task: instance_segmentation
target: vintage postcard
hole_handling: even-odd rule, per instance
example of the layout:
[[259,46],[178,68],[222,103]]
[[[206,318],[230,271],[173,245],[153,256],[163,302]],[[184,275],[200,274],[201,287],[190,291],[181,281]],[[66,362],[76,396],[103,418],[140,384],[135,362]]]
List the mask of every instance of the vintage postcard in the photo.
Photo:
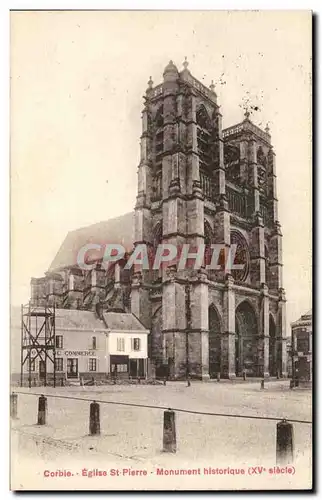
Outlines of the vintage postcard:
[[312,236],[311,224],[312,202],[312,13],[308,11],[10,11],[11,302],[10,362],[11,490],[310,490],[312,486]]

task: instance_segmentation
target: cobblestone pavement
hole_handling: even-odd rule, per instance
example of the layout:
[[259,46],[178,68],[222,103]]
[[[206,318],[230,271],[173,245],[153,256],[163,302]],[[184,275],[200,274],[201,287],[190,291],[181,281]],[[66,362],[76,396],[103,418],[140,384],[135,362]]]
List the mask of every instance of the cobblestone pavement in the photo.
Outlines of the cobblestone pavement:
[[[311,392],[306,390],[289,390],[289,381],[269,381],[261,391],[259,382],[235,382],[224,381],[207,383],[192,382],[191,387],[182,382],[171,382],[166,385],[144,386],[118,386],[39,388],[14,388],[18,393],[18,419],[12,422],[12,471],[14,488],[27,488],[29,483],[36,480],[43,487],[51,489],[78,488],[92,488],[95,480],[96,487],[105,489],[145,487],[137,478],[133,484],[133,478],[96,478],[89,481],[82,477],[82,469],[121,467],[139,469],[147,468],[149,475],[145,481],[146,488],[164,489],[196,487],[204,489],[237,488],[243,487],[262,488],[265,480],[268,488],[282,488],[310,486],[311,438],[312,426],[308,424],[294,423],[295,460],[296,472],[294,476],[273,477],[247,478],[221,476],[203,476],[202,484],[192,477],[155,477],[156,468],[237,467],[262,466],[273,467],[276,463],[276,421],[234,418],[176,412],[177,454],[162,453],[163,410],[100,403],[101,421],[101,436],[89,437],[89,405],[92,400],[150,405],[204,412],[260,416],[311,421]],[[30,394],[48,394],[48,417],[46,426],[36,426],[38,396]],[[77,472],[72,478],[44,479],[45,468],[49,470],[66,469]],[[50,397],[55,394],[89,399],[87,401],[73,400]],[[152,477],[156,482],[151,487]]]

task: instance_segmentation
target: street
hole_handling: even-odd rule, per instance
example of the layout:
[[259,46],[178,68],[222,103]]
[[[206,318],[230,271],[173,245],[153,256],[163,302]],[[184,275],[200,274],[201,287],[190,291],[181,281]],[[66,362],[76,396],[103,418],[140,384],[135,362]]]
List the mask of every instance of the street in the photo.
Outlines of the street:
[[[185,487],[177,476],[158,479],[153,474],[156,467],[171,468],[216,468],[220,467],[247,468],[251,466],[272,467],[276,466],[276,421],[196,414],[176,411],[182,409],[198,412],[293,419],[311,421],[311,392],[303,390],[289,390],[289,381],[274,381],[266,382],[264,391],[260,389],[260,382],[236,382],[222,381],[209,383],[193,382],[189,388],[185,382],[171,382],[166,385],[102,386],[86,388],[79,387],[39,388],[14,388],[18,393],[18,419],[12,421],[13,476],[23,466],[25,471],[32,461],[33,467],[26,477],[26,484],[32,481],[30,474],[35,474],[46,488],[60,489],[69,488],[73,481],[86,481],[78,471],[87,469],[124,467],[148,471],[150,477],[139,479],[140,474],[134,476],[141,488],[148,488],[151,480],[158,481],[154,488],[184,489],[189,481],[190,486],[203,489],[212,488],[214,477],[218,483],[218,488],[237,488],[245,484],[247,488],[260,488],[258,480],[269,480],[268,488],[298,487],[309,486],[311,456],[311,424],[294,423],[294,448],[296,473],[292,475],[265,477],[216,476],[203,472],[203,483],[190,475],[184,478]],[[175,408],[176,420],[177,452],[172,454],[162,452],[163,413],[166,408]],[[100,404],[100,416],[101,436],[89,436],[89,405],[95,398]],[[46,426],[37,425],[38,396],[29,394],[47,394],[48,415]],[[101,488],[116,489],[121,479],[125,486],[133,476],[118,477],[96,477],[95,481],[109,481]],[[69,478],[64,476],[44,479],[45,463],[52,470],[69,469],[76,475]],[[102,401],[164,407],[164,409],[146,408],[102,403]],[[88,401],[66,399],[65,396],[88,399]],[[65,398],[49,397],[55,394]],[[84,483],[84,488],[91,486]]]

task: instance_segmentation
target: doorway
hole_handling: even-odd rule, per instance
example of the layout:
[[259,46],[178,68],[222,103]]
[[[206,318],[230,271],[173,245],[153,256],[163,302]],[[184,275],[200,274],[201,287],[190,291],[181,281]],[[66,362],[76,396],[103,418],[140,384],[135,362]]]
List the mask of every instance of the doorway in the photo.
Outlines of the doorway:
[[241,376],[244,371],[247,375],[254,376],[258,375],[257,358],[257,342],[258,328],[256,315],[254,310],[248,301],[244,301],[236,308],[236,325],[235,348],[235,361],[236,375]]
[[217,374],[221,372],[221,326],[219,316],[215,307],[211,306],[209,308],[209,365],[209,374],[210,378],[216,378]]
[[67,361],[67,378],[78,378],[78,358],[68,358]]

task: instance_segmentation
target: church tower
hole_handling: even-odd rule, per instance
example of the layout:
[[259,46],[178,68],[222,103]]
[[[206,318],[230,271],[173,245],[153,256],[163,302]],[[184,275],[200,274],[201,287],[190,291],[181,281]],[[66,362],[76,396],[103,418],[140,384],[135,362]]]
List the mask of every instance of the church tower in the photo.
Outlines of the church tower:
[[206,263],[199,270],[192,267],[181,269],[176,259],[168,269],[139,270],[132,275],[131,309],[150,330],[150,356],[157,375],[168,374],[171,379],[181,379],[189,376],[206,380],[218,375],[232,378],[245,372],[251,376],[286,375],[285,300],[282,279],[282,237],[277,210],[275,158],[268,127],[264,131],[252,123],[247,112],[241,123],[223,130],[222,119],[213,83],[208,88],[192,76],[185,61],[181,73],[171,60],[163,72],[163,82],[155,87],[149,79],[142,116],[141,158],[138,170],[138,192],[135,210],[135,245],[143,243],[154,253],[158,245],[171,243],[179,249],[188,244],[192,253],[204,245],[211,252],[211,245],[219,244],[226,249],[225,256],[233,243],[236,249],[235,263],[243,264],[241,270],[227,270],[223,264],[220,269],[208,269]]

